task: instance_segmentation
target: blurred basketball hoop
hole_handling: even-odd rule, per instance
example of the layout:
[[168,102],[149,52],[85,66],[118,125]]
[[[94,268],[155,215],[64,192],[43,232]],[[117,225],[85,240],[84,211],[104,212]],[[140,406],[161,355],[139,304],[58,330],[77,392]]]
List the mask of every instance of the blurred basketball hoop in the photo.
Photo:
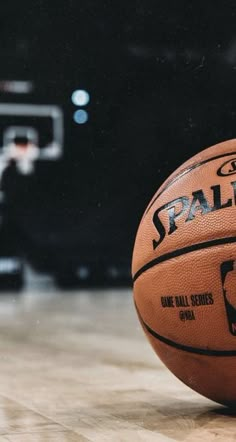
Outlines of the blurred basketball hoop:
[[9,165],[11,161],[15,161],[18,172],[26,175],[34,172],[34,165],[36,161],[45,160],[55,160],[61,157],[63,152],[63,115],[62,110],[57,106],[47,105],[12,104],[10,103],[0,103],[0,179],[5,168]]

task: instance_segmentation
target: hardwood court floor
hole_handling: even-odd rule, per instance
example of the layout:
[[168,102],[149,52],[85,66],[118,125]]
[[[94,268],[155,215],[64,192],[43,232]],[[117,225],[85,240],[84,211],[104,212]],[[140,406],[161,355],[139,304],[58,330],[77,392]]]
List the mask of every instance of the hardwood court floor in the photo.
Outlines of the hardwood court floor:
[[0,296],[0,441],[23,442],[58,442],[67,441],[126,442],[208,441],[236,441],[236,417],[220,406],[203,398],[186,387],[171,374],[158,360],[145,338],[137,320],[129,290],[80,291],[71,293],[35,289],[26,291],[21,295]]

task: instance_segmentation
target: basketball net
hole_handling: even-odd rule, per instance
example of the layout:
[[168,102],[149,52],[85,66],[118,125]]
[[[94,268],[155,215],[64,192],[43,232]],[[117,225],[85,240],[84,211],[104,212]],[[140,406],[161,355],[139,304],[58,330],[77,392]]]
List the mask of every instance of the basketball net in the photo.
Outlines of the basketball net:
[[15,162],[17,170],[22,174],[25,175],[31,174],[34,170],[34,163],[39,157],[40,153],[40,149],[32,142],[28,141],[27,143],[17,143],[13,142],[9,144],[4,148],[2,153],[0,157],[0,181],[4,171],[9,165],[12,161]]

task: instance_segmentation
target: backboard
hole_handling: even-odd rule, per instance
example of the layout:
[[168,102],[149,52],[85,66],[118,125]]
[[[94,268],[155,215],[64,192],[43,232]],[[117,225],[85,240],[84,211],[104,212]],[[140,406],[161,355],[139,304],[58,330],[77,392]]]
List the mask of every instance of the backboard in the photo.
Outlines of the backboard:
[[6,103],[0,103],[0,161],[2,155],[6,154],[9,147],[13,143],[18,144],[27,143],[31,143],[39,148],[39,154],[37,160],[55,160],[61,157],[63,152],[63,147],[64,125],[62,109],[58,106],[54,105]]

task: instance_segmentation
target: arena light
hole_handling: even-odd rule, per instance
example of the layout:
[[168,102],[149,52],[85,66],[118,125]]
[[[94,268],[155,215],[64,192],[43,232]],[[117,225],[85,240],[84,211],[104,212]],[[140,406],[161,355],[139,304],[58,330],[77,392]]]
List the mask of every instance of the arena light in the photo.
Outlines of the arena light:
[[85,124],[88,120],[88,114],[85,110],[81,109],[80,109],[76,111],[75,110],[73,117],[75,123],[80,124]]
[[73,104],[77,106],[84,106],[88,104],[90,100],[90,96],[88,92],[86,90],[78,89],[73,92],[71,98]]

